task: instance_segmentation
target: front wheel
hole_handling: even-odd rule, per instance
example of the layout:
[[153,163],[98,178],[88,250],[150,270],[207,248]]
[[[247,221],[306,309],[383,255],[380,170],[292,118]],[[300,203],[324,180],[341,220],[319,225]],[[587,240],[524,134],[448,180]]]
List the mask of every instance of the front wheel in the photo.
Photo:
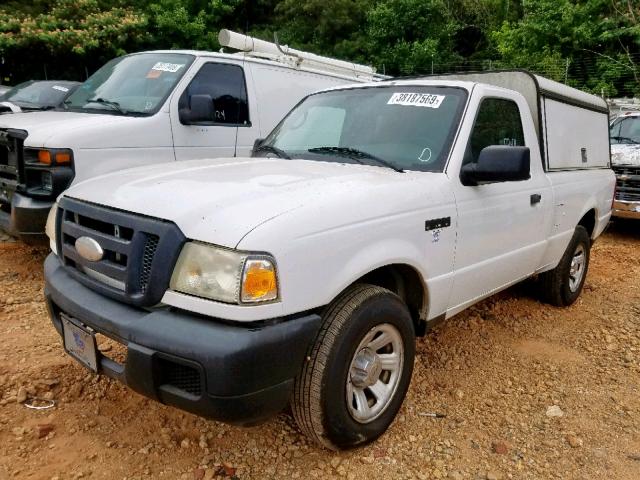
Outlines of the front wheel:
[[589,265],[591,241],[589,235],[583,226],[578,225],[570,242],[562,258],[556,268],[540,275],[542,294],[546,301],[556,306],[568,306],[575,302],[582,290],[586,277]]
[[314,343],[311,347],[307,361],[295,381],[292,408],[295,419],[302,431],[318,443],[333,450],[351,447],[373,441],[385,432],[395,417],[405,397],[411,378],[415,353],[415,334],[410,314],[404,302],[391,291],[373,285],[359,284],[347,290],[325,312],[321,328]]

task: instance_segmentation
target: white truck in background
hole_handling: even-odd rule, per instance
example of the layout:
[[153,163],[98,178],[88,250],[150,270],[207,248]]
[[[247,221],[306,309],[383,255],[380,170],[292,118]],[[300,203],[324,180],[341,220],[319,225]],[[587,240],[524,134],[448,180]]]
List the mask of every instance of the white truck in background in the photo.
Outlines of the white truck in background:
[[235,54],[174,50],[135,53],[111,60],[93,75],[56,110],[0,117],[0,228],[24,239],[43,236],[47,214],[56,197],[72,184],[94,176],[138,166],[195,159],[248,155],[256,138],[265,136],[287,112],[305,96],[319,89],[380,78],[371,67],[325,58],[222,30],[218,36],[222,45],[241,51]]
[[[608,110],[602,99],[521,71],[380,82],[336,88],[306,97],[255,150],[253,158],[206,160],[132,169],[79,183],[60,196],[46,227],[53,251],[45,262],[45,293],[52,321],[67,352],[91,371],[116,378],[145,396],[201,415],[236,424],[256,424],[291,404],[296,422],[309,437],[330,449],[348,448],[374,440],[389,427],[402,403],[412,375],[416,336],[424,335],[434,324],[515,283],[536,275],[544,298],[555,306],[568,306],[578,298],[586,278],[592,244],[609,222],[615,179],[609,165]],[[105,335],[127,347],[126,362],[117,362],[95,346]]]
[[619,218],[640,219],[640,111],[621,112],[612,122],[610,128],[611,150],[611,157],[612,167],[616,175],[617,181],[615,198],[613,206],[613,216]]

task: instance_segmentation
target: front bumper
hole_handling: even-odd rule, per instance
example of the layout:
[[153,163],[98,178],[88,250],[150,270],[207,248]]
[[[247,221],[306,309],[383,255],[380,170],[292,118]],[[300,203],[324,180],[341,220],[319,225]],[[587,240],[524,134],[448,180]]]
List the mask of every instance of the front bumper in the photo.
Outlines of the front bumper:
[[43,201],[34,199],[16,192],[12,195],[11,204],[0,204],[0,228],[10,234],[18,237],[24,240],[41,240],[45,238],[45,227],[48,214],[53,204],[53,201]]
[[640,219],[640,202],[614,200],[612,211],[612,216],[620,218],[636,219]]
[[52,321],[58,332],[62,336],[61,314],[65,314],[98,332],[126,346],[127,354],[124,364],[117,363],[98,352],[98,371],[125,384],[145,396],[202,416],[238,425],[253,425],[268,418],[286,407],[293,387],[293,380],[305,361],[307,349],[320,328],[320,317],[314,313],[247,326],[225,323],[215,319],[167,308],[149,311],[136,308],[102,296],[73,279],[66,271],[56,256],[51,253],[45,262],[45,294]]

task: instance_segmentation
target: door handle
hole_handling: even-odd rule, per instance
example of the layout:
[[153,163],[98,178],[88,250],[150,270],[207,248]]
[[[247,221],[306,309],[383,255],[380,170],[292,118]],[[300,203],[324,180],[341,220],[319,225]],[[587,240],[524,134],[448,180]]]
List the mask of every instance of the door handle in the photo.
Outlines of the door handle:
[[542,197],[541,194],[532,194],[530,197],[530,203],[532,206],[540,202]]

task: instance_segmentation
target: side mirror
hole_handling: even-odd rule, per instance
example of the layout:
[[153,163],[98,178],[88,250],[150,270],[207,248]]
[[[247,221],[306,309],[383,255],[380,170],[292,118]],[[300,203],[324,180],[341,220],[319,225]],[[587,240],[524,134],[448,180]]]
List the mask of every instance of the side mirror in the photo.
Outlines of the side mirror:
[[210,95],[204,94],[199,94],[189,96],[189,107],[180,110],[179,115],[181,123],[186,124],[192,124],[202,122],[215,122],[215,112],[213,99]]
[[472,186],[487,183],[513,181],[522,181],[530,178],[530,149],[526,147],[502,146],[488,146],[480,152],[477,163],[471,163],[464,165],[461,170],[460,177],[463,185]]

